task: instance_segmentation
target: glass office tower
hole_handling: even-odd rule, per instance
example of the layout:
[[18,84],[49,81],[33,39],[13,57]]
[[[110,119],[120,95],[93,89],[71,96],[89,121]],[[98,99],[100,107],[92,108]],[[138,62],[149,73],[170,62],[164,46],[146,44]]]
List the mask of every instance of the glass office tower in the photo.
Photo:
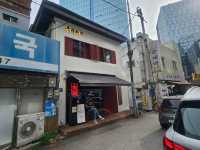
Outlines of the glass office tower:
[[189,50],[192,45],[196,40],[200,39],[200,15],[199,11],[200,5],[200,0],[183,0],[178,2],[174,3],[161,7],[160,12],[157,23],[157,30],[158,38],[161,43],[165,43],[174,42],[179,46],[181,56],[182,56],[183,67],[185,72],[186,78],[191,75],[192,71],[193,73],[192,67],[189,61],[186,62],[185,60],[188,60],[188,56]]
[[157,29],[158,37],[162,44],[163,43],[167,43],[173,41],[180,44],[183,48],[185,50],[181,53],[187,52],[187,49],[192,45],[194,40],[197,40],[200,36],[200,15],[199,11],[200,5],[200,0],[182,0],[182,1],[174,3],[161,7],[159,17],[158,16]]
[[60,5],[76,13],[104,26],[110,29],[127,37],[129,37],[128,15],[126,12],[127,10],[126,0],[79,0],[60,0]]

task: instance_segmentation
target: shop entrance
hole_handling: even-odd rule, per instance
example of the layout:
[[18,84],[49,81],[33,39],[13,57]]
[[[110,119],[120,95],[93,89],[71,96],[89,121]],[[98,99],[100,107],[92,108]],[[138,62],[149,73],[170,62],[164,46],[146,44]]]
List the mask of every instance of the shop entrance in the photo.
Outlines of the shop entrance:
[[79,97],[77,98],[72,98],[68,97],[68,101],[67,105],[68,110],[72,110],[71,111],[67,111],[67,123],[72,124],[70,125],[75,125],[78,123],[77,120],[78,112],[74,113],[75,112],[74,108],[78,109],[78,105],[84,105],[86,111],[81,113],[85,113],[85,120],[86,122],[93,119],[90,112],[87,109],[87,104],[91,102],[91,100],[94,104],[94,105],[101,115],[101,116],[105,117],[114,113],[117,113],[118,111],[117,94],[116,87],[114,86],[103,87],[99,87],[91,86],[92,87],[84,86],[80,86]]
[[[66,104],[67,111],[66,118],[68,124],[71,125],[75,125],[86,122],[92,119],[93,119],[97,118],[95,117],[97,114],[99,117],[103,116],[105,117],[108,115],[119,112],[118,111],[118,103],[117,90],[117,86],[126,86],[130,85],[130,83],[113,75],[96,74],[92,73],[69,72],[68,72],[67,71],[67,76],[68,76],[66,84],[67,84],[66,95],[67,95]],[[90,117],[89,113],[93,113],[93,117]],[[101,115],[98,115],[100,113]]]
[[[105,116],[111,114],[116,113],[118,112],[117,95],[116,91],[116,87],[109,86],[111,87],[80,87],[80,91],[82,102],[82,103],[86,104],[90,101],[94,101],[95,105],[95,107],[101,112],[102,110],[102,113],[106,113],[107,114],[101,114]],[[86,113],[87,115],[87,112]]]

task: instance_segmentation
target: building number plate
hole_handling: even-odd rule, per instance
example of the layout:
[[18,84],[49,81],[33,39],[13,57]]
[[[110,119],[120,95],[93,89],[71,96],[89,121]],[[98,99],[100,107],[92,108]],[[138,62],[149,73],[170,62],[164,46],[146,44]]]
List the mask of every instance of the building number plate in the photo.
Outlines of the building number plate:
[[0,56],[0,64],[8,64],[11,60],[11,59],[3,57]]

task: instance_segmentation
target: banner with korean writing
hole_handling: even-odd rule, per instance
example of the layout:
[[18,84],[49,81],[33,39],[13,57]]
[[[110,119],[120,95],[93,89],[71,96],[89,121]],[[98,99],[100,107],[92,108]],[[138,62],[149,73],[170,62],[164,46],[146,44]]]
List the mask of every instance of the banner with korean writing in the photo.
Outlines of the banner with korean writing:
[[51,73],[58,73],[59,67],[60,49],[59,42],[40,35],[26,31],[7,25],[0,23],[0,68],[9,69],[21,70],[30,71],[44,72]]

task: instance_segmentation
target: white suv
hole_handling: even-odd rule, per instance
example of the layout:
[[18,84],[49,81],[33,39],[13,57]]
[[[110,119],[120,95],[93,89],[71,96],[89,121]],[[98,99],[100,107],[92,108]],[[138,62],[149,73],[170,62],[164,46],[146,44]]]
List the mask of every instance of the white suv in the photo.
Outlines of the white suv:
[[175,120],[173,124],[167,131],[164,137],[163,142],[164,150],[200,150],[200,87],[192,87],[192,88],[188,90],[181,101],[181,102],[177,111]]

